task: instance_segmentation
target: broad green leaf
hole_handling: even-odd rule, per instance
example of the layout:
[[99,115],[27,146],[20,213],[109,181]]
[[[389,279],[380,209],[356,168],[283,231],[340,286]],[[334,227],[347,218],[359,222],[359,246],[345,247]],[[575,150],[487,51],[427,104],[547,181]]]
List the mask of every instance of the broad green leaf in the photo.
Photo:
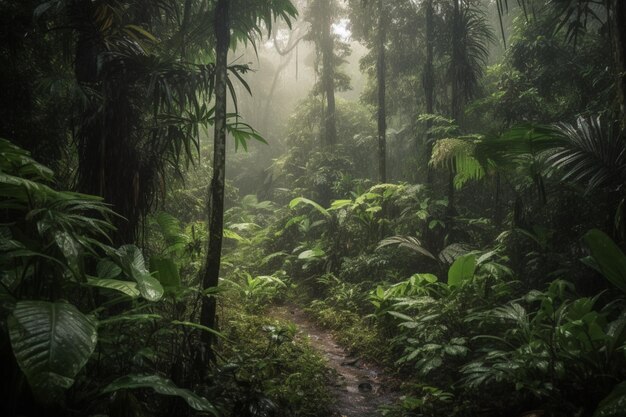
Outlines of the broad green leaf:
[[405,314],[399,312],[393,311],[389,311],[388,314],[398,318],[406,321],[407,322],[414,322],[415,320],[411,317]]
[[347,207],[353,203],[353,201],[348,199],[343,199],[345,200],[337,200],[333,201],[329,210],[336,210]]
[[156,221],[159,226],[162,235],[167,245],[165,251],[167,254],[172,253],[177,253],[184,249],[188,241],[188,238],[182,231],[179,220],[170,214],[163,212],[161,212],[156,215]]
[[448,286],[452,287],[459,286],[462,282],[472,278],[475,272],[477,263],[476,260],[476,256],[472,254],[462,256],[458,257],[451,266],[448,272]]
[[116,252],[120,259],[122,266],[130,276],[130,271],[131,267],[132,267],[141,272],[147,272],[144,257],[140,249],[134,245],[122,245]]
[[301,204],[306,204],[311,206],[317,210],[319,212],[326,217],[331,217],[330,213],[327,210],[317,203],[309,199],[302,197],[298,197],[294,199],[289,203],[289,207],[292,209],[296,207]]
[[250,240],[243,237],[237,233],[231,230],[225,228],[224,230],[223,228],[223,234],[224,238],[227,238],[235,240],[242,243],[251,244]]
[[410,278],[415,278],[417,283],[420,284],[425,283],[423,282],[430,283],[434,283],[438,281],[438,279],[436,275],[430,274],[424,273],[426,274],[415,274]]
[[150,301],[156,301],[160,300],[164,292],[164,290],[160,282],[150,274],[146,268],[144,258],[140,249],[133,245],[124,245],[115,252],[119,257],[122,268],[126,274],[134,279],[137,283],[137,287],[140,292],[142,297]]
[[72,237],[69,233],[65,232],[56,232],[54,238],[57,246],[65,258],[70,269],[76,274],[79,270],[79,258],[80,252],[78,243]]
[[98,277],[105,279],[112,279],[118,277],[123,270],[116,264],[110,260],[106,259],[102,259],[102,260],[98,262],[96,269]]
[[591,252],[591,255],[594,259],[598,268],[602,275],[614,285],[626,293],[626,257],[619,247],[613,241],[610,237],[603,232],[597,229],[592,229],[584,236],[584,240]]
[[94,351],[97,340],[96,324],[70,304],[59,302],[54,303],[41,301],[22,301],[17,303],[8,321],[10,339],[16,359],[36,396],[46,403],[59,402],[64,391],[73,385],[75,377],[84,366]]
[[150,262],[151,270],[163,287],[180,287],[180,278],[178,266],[176,264],[172,259],[168,258],[151,257]]
[[151,320],[159,320],[163,318],[162,316],[155,314],[151,314],[145,313],[147,314],[127,314],[117,315],[107,319],[98,322],[98,326],[103,326],[115,323],[124,322],[140,321]]
[[140,292],[142,297],[150,301],[156,301],[160,300],[164,293],[164,289],[160,282],[155,278],[148,273],[141,273],[137,271],[133,271],[132,277],[136,280],[138,288]]
[[88,285],[97,287],[115,290],[123,293],[133,298],[136,298],[140,296],[140,292],[137,288],[137,283],[133,282],[114,279],[88,277],[87,281]]
[[162,395],[177,396],[185,400],[190,407],[198,411],[208,412],[216,416],[218,415],[216,408],[205,398],[198,395],[187,389],[179,388],[169,379],[156,375],[150,375],[137,374],[133,375],[127,375],[117,379],[103,389],[103,394],[125,389],[131,389],[150,388]]
[[626,408],[626,380],[616,386],[610,394],[600,402],[593,416],[594,417],[622,417]]
[[325,255],[325,253],[322,249],[314,248],[316,249],[306,250],[304,251],[299,254],[298,259],[306,260],[307,259],[317,258],[321,257]]

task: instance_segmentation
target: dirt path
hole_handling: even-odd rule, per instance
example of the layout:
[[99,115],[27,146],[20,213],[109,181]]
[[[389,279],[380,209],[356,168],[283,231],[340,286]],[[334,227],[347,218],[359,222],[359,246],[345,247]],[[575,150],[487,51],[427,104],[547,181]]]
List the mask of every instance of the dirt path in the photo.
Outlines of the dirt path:
[[335,416],[348,417],[378,417],[382,415],[377,411],[380,406],[393,403],[399,395],[390,388],[395,383],[385,376],[382,370],[355,357],[350,357],[344,349],[336,343],[329,331],[320,328],[301,310],[291,306],[286,307],[273,307],[270,314],[274,317],[294,322],[298,326],[300,336],[308,337],[313,348],[328,360],[328,366],[335,371],[337,378],[331,389],[337,400],[335,407]]

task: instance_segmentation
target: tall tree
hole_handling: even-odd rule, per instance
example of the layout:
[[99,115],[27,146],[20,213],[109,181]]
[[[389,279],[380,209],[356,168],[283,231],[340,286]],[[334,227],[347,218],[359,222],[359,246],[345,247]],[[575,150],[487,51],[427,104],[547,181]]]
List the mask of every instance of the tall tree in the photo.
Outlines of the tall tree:
[[[434,68],[434,15],[433,0],[426,0],[425,5],[425,33],[426,55],[422,77],[425,100],[425,109],[427,114],[434,114],[434,102],[435,98],[434,93],[435,89]],[[428,165],[432,155],[432,136],[429,131],[432,127],[432,121],[429,119],[426,123],[425,154],[425,163]],[[432,167],[428,166],[427,177],[427,184],[432,185],[433,179],[433,172]]]
[[377,53],[377,89],[378,111],[377,117],[379,173],[379,180],[382,184],[387,182],[386,156],[386,107],[385,102],[386,86],[385,82],[386,64],[385,51],[387,23],[386,18],[385,8],[382,0],[378,0],[377,4],[378,14]]
[[[228,56],[228,52],[230,44],[230,21],[229,16],[230,0],[218,0],[215,11],[214,26],[216,44],[215,49],[216,62],[215,81],[215,111],[213,151],[213,175],[209,189],[208,204],[208,247],[206,257],[206,262],[201,285],[204,289],[217,287],[219,278],[223,232],[224,200],[226,157],[226,139]],[[216,306],[216,297],[203,297],[200,319],[200,323],[209,328],[215,328]],[[203,332],[204,349],[209,350],[212,340],[212,332]]]
[[307,10],[305,18],[310,24],[310,31],[305,40],[314,42],[317,56],[316,70],[320,80],[315,89],[316,93],[321,93],[324,98],[324,104],[321,123],[321,135],[322,143],[326,146],[333,146],[337,141],[336,115],[335,92],[339,89],[347,89],[350,81],[338,70],[338,66],[343,62],[343,57],[348,54],[349,49],[347,45],[340,42],[338,43],[332,27],[341,10],[335,0],[313,0]]
[[350,4],[351,10],[351,27],[354,38],[363,42],[370,48],[370,55],[375,55],[375,66],[376,90],[375,94],[377,129],[378,163],[378,178],[381,183],[387,182],[387,142],[386,138],[387,124],[386,88],[387,60],[386,54],[387,42],[387,32],[390,26],[395,5],[390,2],[363,0],[352,0]]
[[[487,23],[484,11],[472,0],[453,0],[448,12],[450,52],[448,75],[451,93],[450,100],[450,116],[463,131],[465,107],[466,103],[476,95],[479,80],[482,75],[489,54],[488,45],[495,40],[494,34]],[[454,179],[455,175],[454,168],[451,164],[449,168],[448,191],[448,211],[450,215],[455,212],[454,201]]]
[[615,7],[613,12],[614,40],[613,38],[614,45],[616,65],[618,101],[620,108],[620,116],[622,129],[626,131],[626,1],[615,0]]
[[[273,20],[280,17],[290,25],[291,19],[298,13],[289,0],[256,0],[252,2],[241,0],[217,0],[213,14],[213,26],[215,42],[215,100],[214,123],[213,172],[208,198],[208,245],[204,270],[202,276],[202,289],[205,290],[217,287],[219,280],[223,234],[225,177],[226,171],[226,134],[228,129],[238,129],[238,122],[233,126],[227,125],[227,93],[230,87],[228,77],[228,52],[231,45],[231,34],[239,41],[252,40],[252,33],[260,33],[263,24],[271,32]],[[216,328],[216,299],[210,295],[202,299],[200,322],[203,326],[212,329]],[[201,353],[199,359],[203,361],[211,357],[211,345],[213,341],[212,332],[203,332]],[[251,137],[258,137],[254,131],[247,130]],[[232,99],[236,104],[236,96]]]
[[320,0],[319,3],[321,19],[321,44],[322,66],[322,80],[323,90],[326,97],[326,108],[324,114],[324,136],[326,145],[331,146],[335,144],[337,140],[336,121],[335,87],[334,74],[335,59],[334,54],[334,44],[332,32],[332,19],[331,0]]

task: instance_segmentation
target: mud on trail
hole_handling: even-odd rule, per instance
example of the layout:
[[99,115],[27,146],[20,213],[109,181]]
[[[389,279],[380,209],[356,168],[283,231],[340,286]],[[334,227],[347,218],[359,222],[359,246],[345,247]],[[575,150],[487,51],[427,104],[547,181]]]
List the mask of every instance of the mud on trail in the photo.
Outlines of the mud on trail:
[[367,363],[358,358],[351,357],[345,349],[338,345],[329,331],[321,328],[316,324],[301,310],[292,306],[272,307],[269,314],[273,317],[295,323],[298,328],[298,337],[307,337],[312,347],[327,360],[328,365],[335,373],[336,379],[330,388],[331,393],[335,396],[336,402],[333,407],[333,417],[380,417],[379,407],[392,404],[399,397],[399,393],[390,388],[398,383],[387,376],[381,368]]

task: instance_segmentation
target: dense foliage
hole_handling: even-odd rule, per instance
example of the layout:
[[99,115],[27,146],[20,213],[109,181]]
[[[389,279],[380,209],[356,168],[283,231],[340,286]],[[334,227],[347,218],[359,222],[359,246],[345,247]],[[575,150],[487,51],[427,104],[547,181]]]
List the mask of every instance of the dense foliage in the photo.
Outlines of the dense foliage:
[[[283,312],[300,309],[352,354],[383,367],[393,382],[394,402],[380,407],[383,416],[488,416],[625,417],[626,413],[626,5],[620,0],[390,0],[386,1],[286,0],[31,0],[0,2],[0,306],[0,413],[9,416],[329,416],[336,412],[336,376],[321,353]],[[259,63],[278,57],[270,77],[240,57]],[[295,69],[296,82],[286,81],[285,69]],[[267,136],[243,120],[257,120]],[[350,51],[361,51],[357,64]]]

